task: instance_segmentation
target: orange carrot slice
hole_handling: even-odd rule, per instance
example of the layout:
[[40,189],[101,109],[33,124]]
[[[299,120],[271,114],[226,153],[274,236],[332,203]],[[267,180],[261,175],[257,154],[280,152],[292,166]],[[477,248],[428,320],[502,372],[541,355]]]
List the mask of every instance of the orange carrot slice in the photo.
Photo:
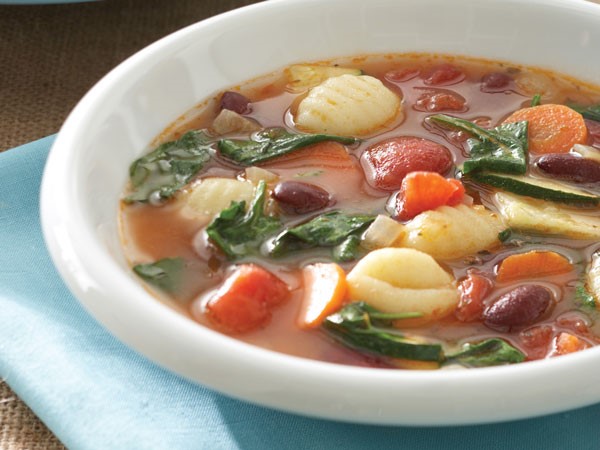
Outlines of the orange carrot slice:
[[562,355],[572,353],[588,348],[589,344],[576,336],[566,332],[562,332],[556,337],[555,348],[555,355]]
[[396,203],[396,217],[402,220],[409,220],[424,211],[431,210],[444,205],[455,205],[461,202],[464,196],[465,190],[463,185],[459,180],[451,179],[447,179],[435,172],[425,172],[419,171],[410,173],[403,179]]
[[498,282],[502,282],[526,278],[540,277],[564,273],[571,271],[573,267],[569,260],[561,254],[551,251],[531,251],[529,252],[511,255],[504,259],[500,264],[496,278]]
[[521,121],[528,121],[528,125],[529,152],[538,154],[555,153],[567,153],[574,144],[585,144],[587,140],[587,129],[583,116],[567,106],[555,104],[546,104],[522,109],[515,112],[505,119],[504,123],[511,123]]
[[345,299],[347,290],[346,275],[343,269],[338,265],[334,263],[316,263],[304,267],[302,271],[304,288],[304,293],[300,310],[297,322],[300,327],[305,329],[318,327],[328,315],[340,309]]

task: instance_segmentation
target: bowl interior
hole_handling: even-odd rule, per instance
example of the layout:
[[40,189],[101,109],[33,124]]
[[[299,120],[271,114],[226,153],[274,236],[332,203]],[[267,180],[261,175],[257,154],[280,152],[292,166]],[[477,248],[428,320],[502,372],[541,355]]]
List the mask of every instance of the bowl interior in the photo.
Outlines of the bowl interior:
[[[239,398],[290,411],[350,421],[401,424],[440,424],[484,422],[524,417],[574,407],[600,400],[600,389],[586,378],[589,371],[600,368],[600,348],[553,360],[508,367],[452,372],[404,372],[344,367],[286,356],[255,348],[199,326],[152,298],[131,273],[122,254],[117,219],[120,195],[126,183],[128,167],[160,132],[199,102],[218,91],[294,63],[363,54],[429,52],[482,57],[555,70],[600,85],[600,7],[580,1],[442,0],[273,0],[227,13],[181,30],[138,53],[111,72],[86,95],[67,120],[49,157],[42,188],[42,219],[46,242],[60,273],[81,303],[117,337],[154,361],[182,375]],[[507,393],[492,411],[489,407],[501,393]],[[411,407],[398,407],[399,401]]]

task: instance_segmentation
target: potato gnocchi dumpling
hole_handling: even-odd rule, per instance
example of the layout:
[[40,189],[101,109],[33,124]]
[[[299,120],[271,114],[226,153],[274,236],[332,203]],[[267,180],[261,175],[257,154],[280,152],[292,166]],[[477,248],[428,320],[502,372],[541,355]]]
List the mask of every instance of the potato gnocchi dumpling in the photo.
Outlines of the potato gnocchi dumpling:
[[482,206],[469,206],[462,204],[454,207],[444,206],[420,214],[406,224],[405,233],[394,245],[412,248],[425,252],[437,259],[451,259],[464,257],[491,248],[499,243],[498,234],[506,228],[499,218],[493,213]]
[[299,104],[295,119],[296,125],[304,131],[316,133],[324,133],[342,135],[363,136],[375,133],[393,122],[401,113],[401,103],[400,98],[379,80],[370,76],[358,76],[346,74],[328,79],[324,82],[310,90],[309,94]]
[[350,299],[354,301],[364,301],[382,311],[392,313],[421,312],[424,320],[432,320],[446,316],[453,311],[457,303],[459,295],[453,277],[446,272],[432,257],[418,250],[401,248],[386,248],[373,251],[359,261],[348,275],[347,279]]
[[213,216],[219,213],[224,209],[230,206],[232,201],[246,201],[246,205],[251,201],[254,191],[254,187],[251,182],[225,178],[215,178],[205,178],[195,186],[186,199],[187,206],[195,213]]

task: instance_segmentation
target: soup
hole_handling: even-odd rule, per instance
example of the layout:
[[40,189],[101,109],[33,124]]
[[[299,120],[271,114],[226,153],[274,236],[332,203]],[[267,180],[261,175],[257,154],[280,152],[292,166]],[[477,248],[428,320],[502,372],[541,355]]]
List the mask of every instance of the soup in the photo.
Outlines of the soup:
[[558,74],[497,62],[433,55],[384,55],[297,65],[219,94],[201,104],[184,126],[168,128],[159,139],[161,144],[131,164],[131,183],[124,194],[120,218],[125,252],[134,270],[158,298],[205,326],[267,349],[322,361],[387,368],[480,367],[554,357],[597,345],[600,334],[596,309],[600,287],[599,237],[600,119],[600,90]]

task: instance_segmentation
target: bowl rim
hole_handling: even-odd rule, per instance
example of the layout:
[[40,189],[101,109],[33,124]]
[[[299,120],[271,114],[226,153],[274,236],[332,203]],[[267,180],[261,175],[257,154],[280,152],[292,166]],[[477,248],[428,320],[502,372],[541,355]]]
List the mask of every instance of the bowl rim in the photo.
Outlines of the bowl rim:
[[[106,328],[127,345],[158,364],[186,378],[206,385],[230,396],[278,409],[318,417],[366,423],[417,425],[447,425],[510,420],[565,410],[594,403],[600,400],[600,389],[586,400],[580,396],[569,399],[558,393],[549,395],[550,405],[527,405],[521,399],[522,411],[501,410],[482,416],[480,410],[475,414],[428,418],[423,415],[412,418],[406,416],[382,417],[370,411],[337,411],[339,404],[323,411],[316,398],[312,398],[317,406],[305,403],[291,407],[271,392],[267,395],[255,386],[231,388],[218,379],[225,373],[243,368],[252,376],[280,377],[286,380],[279,389],[298,385],[303,391],[320,386],[342,385],[349,389],[365,387],[367,394],[384,396],[386,389],[394,389],[404,395],[410,395],[406,385],[432,390],[428,398],[447,390],[469,385],[475,393],[481,394],[490,386],[496,386],[501,393],[520,383],[547,380],[549,372],[557,379],[570,379],[569,387],[583,383],[584,375],[593,367],[600,368],[600,347],[559,358],[524,363],[519,365],[481,368],[475,370],[399,371],[346,366],[287,355],[247,344],[199,325],[159,301],[146,302],[151,297],[140,284],[134,285],[124,273],[98,239],[93,228],[76,225],[87,222],[81,211],[72,211],[71,205],[77,203],[77,194],[71,187],[69,174],[75,163],[70,157],[74,154],[88,123],[93,123],[94,108],[131,72],[150,68],[152,60],[172,51],[191,39],[198,30],[247,15],[257,14],[276,5],[321,2],[316,0],[271,0],[230,11],[198,22],[173,33],[144,48],[120,64],[99,81],[80,101],[66,120],[53,145],[43,175],[40,199],[41,222],[45,241],[53,262],[69,289],[85,308]],[[116,325],[97,302],[108,294],[105,286],[118,285],[123,299],[128,298],[124,309],[130,314],[136,312],[148,329],[160,333],[158,338],[145,335],[134,337],[124,332],[125,324]],[[165,347],[173,342],[167,332],[176,328],[180,334],[175,341],[203,342],[201,353],[205,360],[218,361],[224,365],[217,375],[207,377],[184,367],[177,356],[165,354]],[[593,11],[600,18],[600,6],[579,0],[569,5],[579,11]],[[531,0],[547,7],[563,6],[568,2],[559,0]],[[234,352],[238,357],[235,362],[223,362],[223,354]],[[342,406],[352,405],[352,399],[343,399]],[[95,255],[97,260],[90,263],[88,255]],[[152,346],[159,346],[160,352],[153,351]],[[86,244],[85,250],[78,246],[82,243]],[[586,391],[591,389],[590,385],[584,385]],[[333,4],[344,0],[332,0]]]

